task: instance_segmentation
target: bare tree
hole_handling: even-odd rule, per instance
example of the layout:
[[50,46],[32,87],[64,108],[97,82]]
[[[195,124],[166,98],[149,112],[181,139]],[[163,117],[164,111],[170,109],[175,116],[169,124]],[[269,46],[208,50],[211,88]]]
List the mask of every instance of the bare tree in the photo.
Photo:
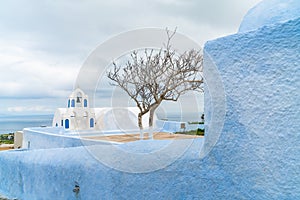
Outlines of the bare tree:
[[177,101],[179,97],[189,91],[203,91],[202,87],[203,81],[202,73],[203,57],[201,52],[193,49],[185,52],[181,54],[177,54],[171,47],[171,41],[177,30],[170,32],[167,28],[167,42],[164,47],[156,51],[152,49],[144,49],[144,51],[133,51],[128,62],[124,65],[119,65],[114,62],[113,64],[114,68],[107,73],[108,78],[114,82],[111,84],[118,86],[124,90],[136,104],[140,111],[138,115],[138,124],[141,134],[141,139],[143,136],[143,131],[142,116],[149,112],[149,118],[150,136],[152,139],[153,119],[155,111],[164,100],[171,101]]

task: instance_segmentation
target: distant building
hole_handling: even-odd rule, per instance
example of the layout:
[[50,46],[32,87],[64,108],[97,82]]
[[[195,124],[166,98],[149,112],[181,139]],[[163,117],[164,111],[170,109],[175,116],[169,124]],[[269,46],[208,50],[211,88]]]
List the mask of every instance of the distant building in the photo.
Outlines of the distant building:
[[[67,130],[138,130],[137,117],[140,110],[136,107],[123,107],[115,108],[111,107],[95,108],[90,108],[88,96],[81,89],[77,88],[70,94],[68,99],[66,108],[58,108],[55,113],[52,124],[53,127],[63,127]],[[143,122],[144,128],[148,128],[148,116],[147,114],[143,116]]]
[[76,129],[81,130],[94,129],[95,127],[95,114],[93,110],[89,106],[88,96],[84,93],[81,89],[77,88],[71,94],[68,99],[67,106],[67,108],[58,108],[55,113],[53,120],[53,126],[57,127],[60,126],[64,127],[66,129],[74,130]]

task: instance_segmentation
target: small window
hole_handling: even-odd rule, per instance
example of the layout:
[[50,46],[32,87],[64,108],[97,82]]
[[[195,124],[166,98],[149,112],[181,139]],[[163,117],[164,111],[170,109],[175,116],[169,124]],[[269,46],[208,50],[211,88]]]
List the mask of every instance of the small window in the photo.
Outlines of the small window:
[[58,123],[56,123],[55,126],[58,127]]
[[70,106],[70,98],[68,101],[68,109]]
[[65,125],[63,124],[63,120],[61,120],[61,126]]
[[87,99],[84,99],[84,107],[87,107]]
[[94,126],[94,119],[92,117],[90,120],[90,128],[93,128]]
[[71,107],[75,107],[75,100],[73,98],[71,102]]
[[69,129],[69,119],[66,119],[65,122],[65,128],[68,129]]

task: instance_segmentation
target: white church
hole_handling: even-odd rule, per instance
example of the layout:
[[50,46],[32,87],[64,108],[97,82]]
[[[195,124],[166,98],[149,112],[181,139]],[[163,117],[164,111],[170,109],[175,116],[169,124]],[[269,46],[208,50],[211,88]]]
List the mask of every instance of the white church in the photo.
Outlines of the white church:
[[[137,115],[138,117],[139,109],[136,107],[121,107],[117,108],[113,107],[93,108],[90,108],[88,96],[79,88],[77,88],[70,94],[68,100],[66,108],[58,108],[55,113],[52,124],[55,127],[63,127],[67,130],[103,130],[107,131],[118,130],[138,130]],[[143,122],[144,128],[148,128],[148,116],[147,114],[143,116]]]

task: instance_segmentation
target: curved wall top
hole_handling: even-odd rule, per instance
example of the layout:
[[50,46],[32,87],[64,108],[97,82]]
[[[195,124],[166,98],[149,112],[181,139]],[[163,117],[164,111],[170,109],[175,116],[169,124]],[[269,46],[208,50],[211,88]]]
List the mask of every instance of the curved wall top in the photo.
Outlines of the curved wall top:
[[245,32],[257,29],[261,27],[284,22],[290,20],[295,19],[300,17],[300,1],[298,0],[264,0],[251,9],[245,16],[240,26],[239,31],[240,32]]

